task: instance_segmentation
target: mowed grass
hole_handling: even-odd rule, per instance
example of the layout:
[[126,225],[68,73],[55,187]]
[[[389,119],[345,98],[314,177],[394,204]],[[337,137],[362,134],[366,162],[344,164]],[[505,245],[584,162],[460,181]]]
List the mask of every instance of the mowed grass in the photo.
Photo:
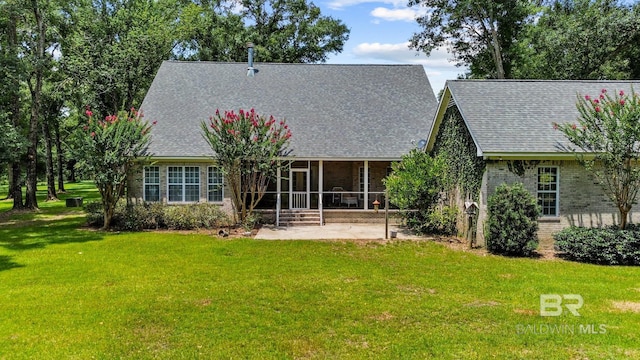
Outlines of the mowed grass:
[[[633,267],[605,267],[554,260],[505,258],[454,250],[434,242],[260,241],[249,239],[228,240],[201,234],[157,233],[108,233],[84,228],[81,212],[58,203],[41,203],[41,213],[0,218],[0,359],[109,359],[114,358],[159,359],[232,358],[255,359],[421,359],[430,358],[618,359],[640,358],[640,312],[640,269]],[[580,294],[585,300],[579,317],[566,313],[558,317],[540,317],[540,294]],[[89,183],[70,185],[70,197],[82,191],[86,197],[97,197]],[[10,208],[4,201],[0,207]]]

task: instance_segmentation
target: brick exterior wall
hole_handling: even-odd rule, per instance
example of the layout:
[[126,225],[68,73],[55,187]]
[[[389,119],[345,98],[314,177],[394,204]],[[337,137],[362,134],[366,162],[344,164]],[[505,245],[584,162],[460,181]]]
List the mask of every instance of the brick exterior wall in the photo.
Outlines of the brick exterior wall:
[[[523,178],[509,171],[507,161],[492,161],[487,163],[486,169],[483,179],[480,197],[480,210],[478,225],[478,238],[479,244],[484,244],[484,240],[482,228],[486,219],[487,209],[487,200],[501,183],[511,184],[517,182],[522,182],[527,190],[537,197],[538,175],[538,167],[550,167],[554,166],[558,168],[559,194],[559,215],[555,217],[542,217],[539,221],[538,235],[542,243],[552,240],[552,234],[568,226],[599,227],[619,223],[619,214],[615,205],[606,195],[600,185],[596,183],[593,175],[586,170],[576,161],[542,161],[537,166],[526,169]],[[640,222],[640,212],[632,210],[630,220],[634,223]]]
[[[208,202],[207,193],[208,167],[215,164],[212,162],[173,162],[169,163],[157,162],[152,166],[158,166],[160,173],[160,197],[162,203],[167,203],[167,179],[168,167],[173,166],[180,166],[199,167],[200,173],[200,198],[199,202],[204,203]],[[129,197],[132,201],[142,203],[143,201],[143,179],[144,173],[142,168],[141,170],[129,177],[128,181]],[[225,182],[223,193],[224,198],[222,203],[215,203],[220,205],[223,211],[229,214],[233,214],[233,209],[229,191]],[[171,203],[174,204],[181,204],[179,203]]]

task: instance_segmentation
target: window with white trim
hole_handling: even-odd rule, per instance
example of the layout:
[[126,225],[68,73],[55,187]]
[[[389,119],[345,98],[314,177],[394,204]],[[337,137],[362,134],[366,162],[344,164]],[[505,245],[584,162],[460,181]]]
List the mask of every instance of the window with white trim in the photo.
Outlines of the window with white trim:
[[214,166],[210,166],[208,169],[208,202],[222,202],[224,197],[224,189],[223,182],[224,180],[222,170],[220,167]]
[[559,216],[559,188],[558,167],[538,167],[538,178],[537,193],[538,203],[541,208],[541,212],[542,216]]
[[144,166],[144,175],[143,177],[144,189],[143,193],[144,201],[151,202],[160,202],[160,171],[159,166]]
[[198,202],[200,199],[200,171],[199,167],[181,166],[169,166],[167,170],[168,174],[167,178],[168,188],[168,202]]

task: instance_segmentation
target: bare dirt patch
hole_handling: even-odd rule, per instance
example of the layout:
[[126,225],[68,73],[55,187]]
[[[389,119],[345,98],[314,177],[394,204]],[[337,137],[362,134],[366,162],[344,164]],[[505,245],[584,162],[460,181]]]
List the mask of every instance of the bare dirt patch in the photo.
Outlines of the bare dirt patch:
[[535,310],[527,309],[514,309],[514,313],[519,314],[525,315],[529,315],[534,316],[539,314],[539,312]]
[[383,312],[383,313],[372,316],[370,318],[376,321],[380,321],[379,322],[392,320],[395,316],[388,312]]
[[465,306],[472,307],[478,307],[493,306],[497,306],[501,305],[499,302],[495,301],[484,301],[476,300],[471,303],[465,304]]
[[612,303],[613,307],[620,311],[631,312],[640,313],[640,302],[620,301],[613,301]]

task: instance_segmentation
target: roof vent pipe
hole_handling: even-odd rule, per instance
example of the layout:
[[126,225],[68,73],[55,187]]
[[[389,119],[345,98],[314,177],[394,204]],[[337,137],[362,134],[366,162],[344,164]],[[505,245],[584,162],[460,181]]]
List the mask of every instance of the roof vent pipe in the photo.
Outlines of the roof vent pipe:
[[247,76],[250,77],[254,77],[258,70],[253,67],[254,47],[253,43],[249,42],[246,45],[248,49],[248,67]]

